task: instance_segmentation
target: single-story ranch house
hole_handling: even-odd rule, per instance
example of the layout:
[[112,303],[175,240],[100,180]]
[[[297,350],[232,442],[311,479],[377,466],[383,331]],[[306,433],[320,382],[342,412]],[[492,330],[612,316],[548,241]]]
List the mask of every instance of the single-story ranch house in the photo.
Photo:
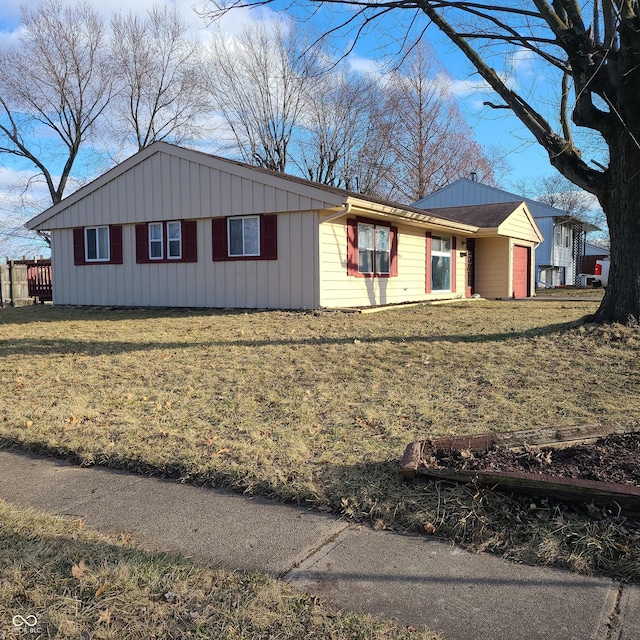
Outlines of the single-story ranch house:
[[533,293],[534,251],[543,238],[523,201],[433,213],[319,184],[157,141],[26,223],[29,229],[51,231],[54,304],[80,305],[213,307],[305,309],[357,307],[468,297],[474,293],[495,298],[527,297]]

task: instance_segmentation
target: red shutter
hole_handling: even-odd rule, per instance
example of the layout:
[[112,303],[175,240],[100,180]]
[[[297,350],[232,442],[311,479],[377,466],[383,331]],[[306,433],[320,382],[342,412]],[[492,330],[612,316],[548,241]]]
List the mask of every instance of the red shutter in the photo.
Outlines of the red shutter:
[[122,226],[117,225],[115,226],[110,226],[109,230],[110,246],[110,263],[117,264],[123,264],[122,228]]
[[213,257],[213,261],[223,261],[228,259],[227,236],[227,218],[214,218],[212,221],[212,237]]
[[452,238],[451,264],[451,291],[456,293],[456,277],[457,239],[454,235]]
[[277,260],[277,215],[266,215],[264,214],[260,216],[261,255],[261,259],[272,260]]
[[432,242],[432,234],[429,230],[426,233],[426,278],[425,293],[431,293],[432,289],[432,271],[431,264]]
[[187,262],[197,262],[197,222],[194,220],[190,221],[183,221],[181,225],[182,241],[182,261]]
[[82,228],[73,228],[73,241],[74,261],[74,265],[83,265],[86,263],[85,258],[84,230],[83,228]]
[[358,257],[358,222],[354,219],[347,219],[347,271],[348,275],[355,276],[359,274],[358,266],[359,262]]
[[136,256],[136,263],[145,263],[149,262],[148,241],[148,233],[147,224],[139,224],[135,226]]
[[390,229],[390,277],[398,276],[397,252],[398,236],[398,229],[392,226]]

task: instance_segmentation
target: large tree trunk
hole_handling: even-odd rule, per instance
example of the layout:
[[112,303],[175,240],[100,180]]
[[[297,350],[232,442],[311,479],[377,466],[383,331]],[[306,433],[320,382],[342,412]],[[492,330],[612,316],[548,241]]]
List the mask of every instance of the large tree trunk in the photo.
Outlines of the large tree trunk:
[[596,322],[615,322],[635,324],[640,321],[640,149],[631,131],[640,131],[640,114],[630,114],[625,124],[633,126],[619,128],[617,139],[610,147],[611,154],[609,168],[610,173],[607,192],[600,195],[600,201],[607,218],[611,242],[611,264],[607,290],[595,317]]

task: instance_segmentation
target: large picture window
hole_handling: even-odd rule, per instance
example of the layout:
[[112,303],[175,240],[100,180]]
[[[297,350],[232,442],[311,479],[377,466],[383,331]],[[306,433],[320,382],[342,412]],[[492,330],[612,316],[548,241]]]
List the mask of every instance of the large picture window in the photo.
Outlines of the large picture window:
[[348,274],[362,277],[379,276],[384,277],[397,276],[397,229],[387,224],[367,219],[347,220],[347,252]]
[[227,218],[228,230],[228,255],[231,257],[251,257],[260,256],[260,218],[257,216],[245,216],[247,217]]
[[278,216],[274,214],[261,214],[259,215],[236,216],[213,218],[212,223],[212,261],[276,260],[278,255],[277,246]]
[[451,291],[451,238],[447,237],[443,237],[433,236],[431,240],[431,279],[432,291]]
[[108,262],[110,258],[109,226],[101,226],[99,227],[88,227],[84,229],[85,239],[85,262]]

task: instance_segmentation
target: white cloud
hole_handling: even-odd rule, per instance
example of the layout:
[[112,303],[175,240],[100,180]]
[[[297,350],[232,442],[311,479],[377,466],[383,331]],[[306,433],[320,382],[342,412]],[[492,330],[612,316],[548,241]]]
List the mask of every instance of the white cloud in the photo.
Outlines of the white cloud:
[[370,58],[363,57],[353,53],[346,58],[349,67],[352,71],[377,76],[381,76],[384,74],[386,67],[381,61]]

